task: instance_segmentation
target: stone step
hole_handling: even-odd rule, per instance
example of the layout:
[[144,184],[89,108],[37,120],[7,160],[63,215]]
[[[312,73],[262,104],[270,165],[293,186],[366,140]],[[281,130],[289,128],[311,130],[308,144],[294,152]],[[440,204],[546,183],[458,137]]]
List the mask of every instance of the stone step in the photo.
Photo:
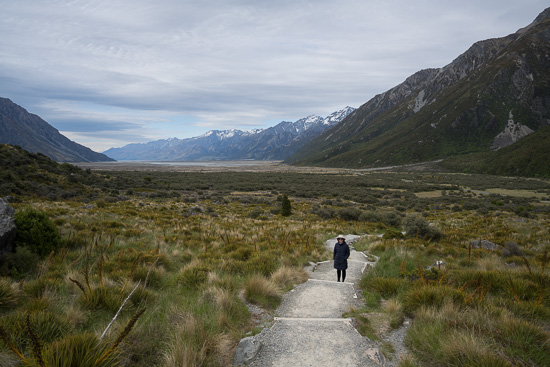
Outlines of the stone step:
[[353,306],[357,306],[358,301],[353,283],[346,283],[330,281],[318,281],[310,279],[284,295],[283,300],[276,313],[278,317],[299,318],[339,318]]
[[318,320],[312,322],[305,320],[278,320],[270,329],[260,335],[259,341],[262,345],[253,361],[247,366],[260,366],[264,367],[273,366],[281,367],[310,366],[336,367],[347,366],[368,366],[369,360],[365,351],[372,347],[367,339],[362,337],[353,327],[349,321],[337,322]]

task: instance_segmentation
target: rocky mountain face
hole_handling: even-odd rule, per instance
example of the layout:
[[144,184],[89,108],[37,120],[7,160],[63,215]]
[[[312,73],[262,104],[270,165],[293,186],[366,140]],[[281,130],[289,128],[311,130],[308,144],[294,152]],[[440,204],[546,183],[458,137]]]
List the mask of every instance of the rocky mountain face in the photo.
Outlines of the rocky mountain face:
[[442,68],[421,70],[408,78],[401,84],[371,99],[336,126],[325,131],[284,162],[293,164],[356,167],[369,167],[418,162],[477,152],[496,151],[518,141],[529,134],[537,134],[540,129],[550,124],[550,32],[550,7],[540,14],[532,24],[506,37],[478,42],[448,65]]
[[175,138],[150,142],[141,144],[130,144],[121,148],[111,148],[103,153],[118,160],[168,160],[173,161],[238,160],[248,159],[259,160],[282,160],[293,154],[311,139],[338,123],[355,110],[351,107],[347,107],[324,118],[312,115],[293,122],[284,121],[270,128],[247,131],[233,129],[229,130],[212,130],[201,136],[185,139],[179,139]]
[[0,143],[20,146],[26,150],[35,153],[41,153],[58,162],[88,162],[112,161],[114,160],[103,154],[95,152],[84,146],[70,140],[49,124],[37,115],[30,113],[23,108],[6,98],[0,98]]

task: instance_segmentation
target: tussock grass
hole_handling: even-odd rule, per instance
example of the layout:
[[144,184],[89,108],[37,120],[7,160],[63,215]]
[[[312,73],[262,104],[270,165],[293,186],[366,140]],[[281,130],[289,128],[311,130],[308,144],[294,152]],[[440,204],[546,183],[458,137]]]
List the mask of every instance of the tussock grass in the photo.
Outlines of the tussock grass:
[[173,332],[173,337],[171,338],[164,356],[163,365],[171,367],[180,366],[194,366],[206,364],[210,352],[215,346],[215,340],[213,334],[209,332],[203,323],[190,313],[180,313],[174,316],[176,323]]
[[383,298],[388,298],[396,295],[399,291],[404,285],[404,279],[400,278],[393,278],[375,277],[370,280],[367,285],[367,289],[373,290],[381,294]]
[[11,282],[5,279],[0,279],[0,311],[4,310],[8,310],[12,308],[17,305],[19,298],[19,293],[16,288],[12,286]]
[[294,285],[300,284],[306,281],[309,277],[307,273],[304,268],[300,267],[291,267],[284,265],[278,269],[271,275],[270,279],[276,284],[284,291],[291,289]]
[[[302,267],[310,261],[330,260],[332,254],[324,246],[325,240],[341,233],[370,234],[356,246],[381,260],[361,281],[366,307],[354,313],[368,319],[368,312],[386,313],[383,318],[393,328],[401,327],[405,314],[413,319],[407,342],[413,354],[400,365],[468,364],[472,358],[497,364],[502,359],[516,365],[544,365],[550,315],[549,262],[544,250],[550,253],[550,206],[526,198],[474,195],[460,187],[481,190],[498,187],[550,193],[548,182],[482,176],[435,174],[416,172],[381,172],[346,176],[346,185],[340,185],[343,176],[330,174],[265,173],[189,173],[92,172],[70,177],[86,180],[74,201],[53,201],[11,193],[21,202],[13,204],[16,210],[30,206],[47,214],[63,236],[59,251],[37,263],[29,251],[15,254],[0,264],[7,287],[0,286],[0,301],[12,299],[0,306],[0,323],[27,357],[33,354],[20,319],[27,311],[45,352],[55,344],[59,354],[70,355],[94,335],[100,335],[137,282],[142,281],[106,335],[112,343],[138,309],[148,308],[118,348],[121,366],[229,366],[238,340],[253,328],[247,308],[238,295],[245,291],[248,300],[271,310],[278,305],[282,292],[303,281]],[[469,249],[470,240],[489,239],[509,252]],[[292,216],[281,217],[279,192],[289,193],[292,203]],[[7,363],[13,353],[0,341],[0,358]],[[417,198],[414,193],[441,191],[441,197]],[[398,238],[407,225],[413,229],[413,237]],[[438,260],[446,264],[432,272],[425,269]],[[462,341],[471,351],[458,351],[456,346]],[[396,239],[380,238],[376,235],[391,232]],[[479,351],[469,344],[479,342]],[[83,340],[70,339],[79,334]]]
[[281,300],[282,292],[280,288],[272,281],[261,275],[253,275],[246,281],[244,289],[244,296],[247,301],[261,306],[268,309],[272,309],[276,308]]
[[83,333],[69,336],[54,342],[48,346],[44,353],[44,360],[47,366],[66,367],[71,367],[75,366],[84,367],[110,367],[119,365],[122,359],[120,354],[115,352],[101,361],[101,356],[105,354],[110,346],[105,343],[99,343],[97,335],[89,333]]

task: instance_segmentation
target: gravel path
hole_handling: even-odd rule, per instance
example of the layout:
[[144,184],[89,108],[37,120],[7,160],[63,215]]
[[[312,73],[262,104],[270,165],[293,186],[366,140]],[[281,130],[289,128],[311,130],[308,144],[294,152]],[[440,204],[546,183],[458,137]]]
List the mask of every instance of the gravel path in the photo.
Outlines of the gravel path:
[[[395,350],[393,360],[387,360],[378,349],[380,342],[374,342],[360,335],[352,325],[352,320],[341,316],[352,308],[361,308],[362,302],[356,291],[356,284],[369,265],[374,266],[376,262],[369,262],[366,256],[353,250],[348,263],[346,282],[336,282],[336,273],[331,261],[314,264],[310,271],[310,279],[284,295],[281,304],[276,311],[273,326],[262,330],[260,334],[242,340],[237,349],[234,365],[241,366],[265,367],[316,366],[338,367],[349,366],[396,366],[400,358],[408,353],[403,342],[408,324],[383,336],[383,340],[392,344]],[[347,235],[346,242],[351,245],[361,236]],[[331,251],[336,239],[330,239],[326,244]]]

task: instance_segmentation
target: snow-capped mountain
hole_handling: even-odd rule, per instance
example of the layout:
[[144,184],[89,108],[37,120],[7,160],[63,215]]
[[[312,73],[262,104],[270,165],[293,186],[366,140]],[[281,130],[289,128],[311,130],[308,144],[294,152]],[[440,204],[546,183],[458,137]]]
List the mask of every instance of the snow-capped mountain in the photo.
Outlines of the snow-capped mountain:
[[214,160],[237,160],[244,159],[267,160],[283,160],[290,156],[310,140],[341,121],[356,109],[347,107],[324,118],[319,116],[311,115],[293,122],[284,121],[271,128],[251,130],[212,130],[200,136],[184,139],[173,138],[144,143],[130,144],[121,148],[111,148],[103,153],[117,160],[160,160],[173,161]]

